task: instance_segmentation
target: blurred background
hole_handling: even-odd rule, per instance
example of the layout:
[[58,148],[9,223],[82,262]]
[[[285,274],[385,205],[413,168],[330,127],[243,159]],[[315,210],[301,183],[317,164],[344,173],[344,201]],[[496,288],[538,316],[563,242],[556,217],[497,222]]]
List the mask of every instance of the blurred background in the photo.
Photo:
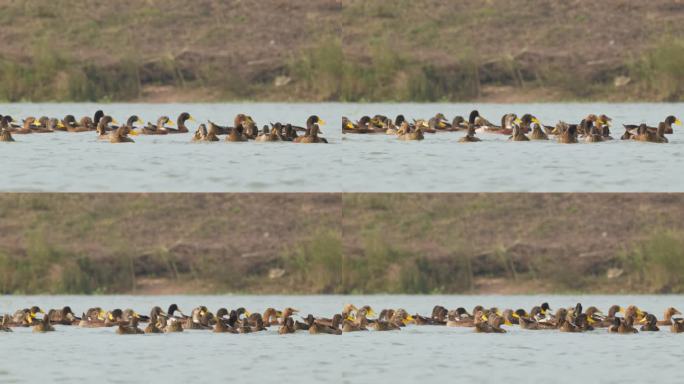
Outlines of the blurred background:
[[140,294],[219,293],[280,294],[305,293],[467,293],[490,294],[565,293],[684,293],[684,195],[652,194],[220,194],[144,194],[116,195],[13,194],[0,196],[0,293],[131,293]]
[[197,0],[189,3],[176,0],[124,0],[113,2],[73,0],[12,0],[0,2],[0,101],[107,101],[194,102],[247,100],[270,101],[459,101],[513,102],[554,101],[682,101],[684,97],[684,23],[684,3],[680,0],[653,0],[646,2],[623,0],[588,1],[516,0],[453,1],[439,0],[284,0],[240,1]]

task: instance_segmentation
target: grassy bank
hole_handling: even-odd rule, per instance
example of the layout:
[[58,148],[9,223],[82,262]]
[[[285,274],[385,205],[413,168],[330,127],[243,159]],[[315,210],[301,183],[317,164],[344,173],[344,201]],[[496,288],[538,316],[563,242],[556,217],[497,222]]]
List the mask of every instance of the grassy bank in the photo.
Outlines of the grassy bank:
[[199,0],[190,7],[178,0],[138,2],[130,0],[92,4],[85,8],[76,0],[61,1],[35,0],[27,2],[10,2],[0,5],[0,40],[3,44],[0,60],[0,101],[207,101],[230,100],[307,101],[550,101],[585,100],[632,101],[681,101],[684,96],[684,74],[680,64],[684,55],[682,9],[668,0],[626,3],[620,0],[561,2],[538,0],[490,0],[482,2],[346,0],[230,2]]
[[684,197],[672,195],[288,195],[20,195],[0,196],[0,293],[214,293],[235,292],[258,293],[543,293],[589,292],[594,293],[684,293],[684,221]]

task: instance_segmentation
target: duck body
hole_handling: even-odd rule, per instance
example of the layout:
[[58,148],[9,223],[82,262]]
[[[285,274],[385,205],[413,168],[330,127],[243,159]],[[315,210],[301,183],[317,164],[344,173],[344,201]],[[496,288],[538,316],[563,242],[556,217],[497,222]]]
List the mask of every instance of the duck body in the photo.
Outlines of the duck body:
[[55,331],[55,328],[51,325],[49,317],[50,316],[44,315],[43,319],[38,324],[34,325],[32,331],[35,333],[40,333],[51,332]]
[[166,129],[169,134],[176,134],[187,133],[190,131],[185,124],[188,121],[196,121],[188,112],[183,112],[178,116],[176,124],[177,128],[173,129],[174,128],[168,128]]
[[540,125],[536,123],[532,123],[532,131],[529,137],[532,140],[549,140],[549,138],[547,134],[542,130]]
[[0,129],[0,142],[15,142],[15,141],[11,134],[10,130],[3,127],[4,128]]
[[516,124],[514,124],[512,131],[512,135],[509,139],[509,141],[522,142],[530,141],[530,140],[523,132],[520,126]]
[[116,333],[120,335],[137,335],[146,333],[142,329],[138,328],[138,322],[136,317],[133,317],[129,323],[121,323],[118,327]]

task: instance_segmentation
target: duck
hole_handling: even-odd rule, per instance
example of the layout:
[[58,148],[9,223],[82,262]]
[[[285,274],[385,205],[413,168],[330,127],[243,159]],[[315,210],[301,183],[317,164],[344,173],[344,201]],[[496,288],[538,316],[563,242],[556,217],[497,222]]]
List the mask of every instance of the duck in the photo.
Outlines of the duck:
[[446,118],[443,113],[437,113],[436,115],[428,120],[428,128],[432,131],[445,131],[450,129],[451,125]]
[[589,316],[584,313],[582,313],[577,316],[575,320],[575,324],[579,331],[582,332],[588,331],[592,331],[595,329],[594,328],[589,319]]
[[183,326],[185,329],[202,330],[206,330],[212,328],[209,324],[209,320],[213,318],[213,314],[210,313],[206,306],[200,306],[193,309],[190,316],[185,319]]
[[621,137],[620,139],[623,140],[634,140],[635,138],[635,136],[631,129],[625,126],[625,131]]
[[0,142],[15,142],[14,138],[12,137],[11,130],[8,120],[4,116],[0,121]]
[[532,131],[529,137],[531,141],[532,140],[549,140],[548,134],[543,131],[541,125],[535,117],[534,119],[536,120],[532,122],[531,127]]
[[32,127],[36,125],[40,125],[40,123],[33,117],[27,117],[23,122],[23,124],[21,128],[15,129],[11,132],[14,134],[21,134],[21,135],[34,133]]
[[624,313],[624,309],[618,305],[613,305],[609,308],[607,316],[603,316],[599,312],[599,316],[594,316],[595,320],[597,320],[593,325],[598,328],[608,328],[614,325],[614,320],[617,316],[618,313]]
[[265,326],[274,326],[282,324],[281,317],[283,313],[274,308],[270,307],[264,311],[262,316],[263,322]]
[[238,125],[238,126],[232,128],[228,134],[225,141],[230,142],[247,142],[248,138],[244,135],[244,129],[242,125]]
[[16,311],[12,317],[12,322],[15,326],[26,327],[32,326],[38,314],[45,314],[45,312],[37,306],[32,306],[32,307]]
[[659,143],[669,143],[669,141],[665,135],[666,129],[666,124],[664,123],[660,123],[657,132],[656,130],[656,135],[654,138],[654,142]]
[[236,115],[234,119],[234,123],[233,127],[220,126],[220,125],[213,123],[210,119],[208,122],[210,128],[213,124],[215,126],[218,135],[225,135],[230,133],[234,128],[239,126],[244,128],[247,123],[249,119],[247,115],[241,113],[241,114]]
[[340,335],[342,334],[342,330],[338,327],[324,325],[317,322],[314,322],[309,328],[309,334],[323,334]]
[[107,132],[110,132],[116,130],[109,124],[114,124],[118,125],[118,121],[110,116],[106,115],[108,116],[102,116],[99,120],[99,121],[96,125],[96,131],[101,135],[106,135]]
[[468,126],[466,135],[460,138],[458,142],[461,143],[481,142],[481,139],[475,136],[476,132],[475,127],[467,123],[465,123],[469,125]]
[[478,110],[474,110],[470,113],[468,121],[469,125],[473,125],[478,128],[495,128],[493,129],[502,128],[496,126],[481,116]]
[[353,123],[347,118],[343,117],[342,121],[343,127],[343,133],[366,134],[371,134],[380,131],[380,129],[375,127],[371,124],[371,118],[368,116],[363,116],[357,123]]
[[288,123],[283,126],[281,125],[282,126],[281,133],[281,137],[283,141],[293,142],[298,136],[297,132],[293,127],[292,125]]
[[108,135],[109,141],[111,143],[134,143],[134,140],[127,135],[131,134],[135,134],[127,124],[123,126],[119,127],[116,131],[112,132]]
[[98,307],[94,307],[89,309],[81,315],[81,321],[78,323],[79,327],[87,328],[104,327],[105,325],[105,320],[106,312],[102,308]]
[[161,323],[160,324],[160,328],[166,333],[178,333],[184,331],[183,321],[177,318],[171,317],[167,318],[160,318]]
[[288,334],[292,334],[296,332],[295,323],[292,317],[286,317],[282,325],[279,327],[278,332],[281,335]]
[[247,120],[243,123],[243,132],[246,138],[247,136],[248,140],[251,140],[256,139],[259,133],[259,130],[255,122],[251,116],[247,116]]
[[78,122],[75,122],[75,119],[72,123],[73,116],[68,115],[69,121],[63,121],[67,132],[75,133],[91,131],[96,129],[96,125],[91,117],[87,116],[82,117]]
[[466,129],[470,126],[463,116],[458,115],[452,120],[451,127],[447,130],[452,131],[458,131]]
[[637,131],[636,135],[632,136],[633,140],[644,142],[659,143],[667,143],[670,141],[664,136],[664,132],[666,127],[664,123],[660,123],[659,128],[655,131],[650,130],[645,124],[640,125]]
[[400,127],[397,133],[397,138],[402,141],[417,141],[424,140],[424,136],[423,131],[425,122],[421,122],[417,124],[413,130],[410,127],[409,123],[405,121]]
[[672,324],[672,319],[674,315],[679,315],[683,314],[680,311],[673,307],[670,307],[665,310],[663,317],[663,320],[661,320],[657,321],[657,325],[663,326],[667,326]]
[[639,332],[631,325],[627,323],[627,319],[623,319],[619,317],[615,317],[612,321],[612,325],[609,328],[609,333],[628,334],[634,334]]
[[[447,317],[446,326],[451,327],[470,327],[474,326],[474,316],[469,314],[465,308],[460,307],[455,310],[449,311]],[[477,306],[472,313],[476,313],[483,310],[481,306]]]
[[11,320],[9,316],[10,315],[2,315],[0,319],[0,332],[13,332],[11,328],[10,329],[9,324]]
[[274,142],[281,141],[280,134],[280,129],[277,127],[273,127],[270,130],[268,126],[263,126],[263,132],[255,140],[255,142]]
[[44,314],[42,321],[41,321],[37,323],[33,326],[32,331],[35,333],[40,333],[51,332],[55,331],[55,328],[51,325],[49,316],[48,316]]
[[[137,124],[143,125],[143,121],[136,115],[131,115],[126,121],[125,125],[130,127],[132,131],[133,130],[137,127],[134,126]],[[111,131],[115,131],[121,126],[118,126],[118,122],[112,122],[113,124],[108,126],[108,130]]]
[[641,333],[642,332],[655,332],[659,331],[659,329],[657,325],[658,320],[657,319],[653,314],[647,314],[640,322],[645,324],[640,328]]
[[490,313],[490,315],[488,318],[483,312],[479,312],[475,316],[476,321],[474,322],[475,327],[474,331],[477,333],[508,333],[502,327],[506,322],[504,318],[494,313]]
[[598,308],[594,306],[589,306],[585,311],[586,316],[587,314],[587,321],[593,326],[598,324],[599,325],[604,321],[606,317]]
[[539,330],[541,329],[538,324],[536,320],[529,314],[522,310],[517,310],[513,315],[513,317],[517,317],[519,325],[521,329],[532,330]]
[[173,122],[171,122],[168,116],[161,116],[157,121],[156,125],[148,122],[146,126],[142,128],[142,133],[146,135],[166,135],[169,133],[169,129],[166,127],[167,125],[171,127],[173,126]]
[[353,319],[350,315],[343,319],[342,330],[343,333],[364,331],[368,331],[368,320],[366,317],[366,313],[359,311]]
[[21,128],[21,125],[17,124],[13,117],[9,115],[1,115],[0,113],[0,121],[6,121],[8,125],[8,129],[12,131],[12,130],[16,129]]
[[252,327],[247,317],[244,317],[239,323],[237,327],[237,329],[238,333],[243,334],[252,333],[253,331]]
[[186,112],[182,112],[177,118],[176,124],[177,128],[167,128],[168,134],[174,134],[187,133],[190,131],[185,124],[187,121],[196,122],[193,116]]
[[112,327],[116,326],[125,319],[123,319],[124,314],[123,310],[117,308],[113,310],[106,313],[104,322],[104,326],[107,327]]
[[120,335],[131,335],[144,334],[145,332],[138,327],[139,322],[139,318],[136,313],[135,315],[131,316],[128,322],[122,321],[118,326],[116,333]]
[[52,309],[48,311],[48,315],[50,322],[54,324],[67,325],[76,325],[80,322],[81,318],[75,316],[72,310],[68,305],[59,310]]
[[166,317],[166,315],[163,311],[159,306],[156,306],[151,309],[149,318],[149,322],[144,331],[145,334],[153,334],[164,333],[163,328],[161,325],[160,320],[162,317]]
[[[673,125],[682,125],[682,123],[676,116],[670,115],[663,121],[665,128],[663,134],[673,134]],[[654,127],[643,124],[631,124],[622,126],[628,131],[631,131],[633,135],[641,126],[641,125],[645,125],[648,130],[654,132],[658,130],[658,127]]]
[[344,116],[342,118],[342,132],[345,133],[357,133],[356,130],[357,127],[348,117]]
[[325,121],[315,115],[308,117],[306,124],[306,134],[303,136],[295,138],[292,142],[299,143],[328,143],[327,140],[318,136],[321,132],[320,131],[320,126],[325,124]]
[[514,123],[512,126],[512,133],[510,138],[509,136],[509,141],[518,141],[522,142],[526,141],[530,141],[530,140],[525,134],[522,130],[522,129],[519,124]]
[[53,121],[53,120],[46,116],[43,116],[36,120],[31,128],[34,133],[51,133],[55,131],[51,128],[56,126]]
[[217,134],[218,135],[223,135],[228,134],[231,128],[229,127],[221,126],[212,122],[211,120],[208,120],[207,125],[208,128],[214,127]]
[[448,310],[444,307],[440,305],[435,305],[433,309],[431,316],[432,323],[433,325],[437,325],[446,326],[447,319],[448,315]]
[[211,142],[216,142],[220,141],[216,127],[217,126],[210,125],[210,126],[204,138],[204,141]]
[[372,323],[371,324],[370,329],[381,332],[384,331],[390,331],[401,330],[401,327],[387,321],[381,321],[379,320]]
[[570,321],[567,316],[566,317],[562,317],[557,320],[558,322],[557,327],[560,332],[574,333],[582,331],[577,327],[577,326]]
[[208,133],[207,129],[205,124],[200,124],[193,135],[192,141],[194,142],[198,142],[205,141],[205,139]]
[[216,313],[216,324],[214,325],[213,332],[216,333],[231,333],[236,334],[239,332],[229,325],[229,319],[225,317],[229,314],[226,308],[220,308]]
[[570,125],[564,122],[559,122],[556,127],[557,139],[558,143],[565,144],[574,144],[578,143],[577,130],[577,125]]
[[672,333],[684,333],[684,319],[680,318],[676,319],[673,319],[673,323],[672,323],[670,328]]
[[598,132],[596,127],[591,122],[587,125],[586,129],[590,130],[585,134],[584,141],[588,143],[604,142],[603,141],[603,136]]
[[385,129],[385,134],[390,135],[394,135],[398,134],[399,129],[406,120],[405,116],[402,114],[398,114],[395,119],[394,122],[388,123]]

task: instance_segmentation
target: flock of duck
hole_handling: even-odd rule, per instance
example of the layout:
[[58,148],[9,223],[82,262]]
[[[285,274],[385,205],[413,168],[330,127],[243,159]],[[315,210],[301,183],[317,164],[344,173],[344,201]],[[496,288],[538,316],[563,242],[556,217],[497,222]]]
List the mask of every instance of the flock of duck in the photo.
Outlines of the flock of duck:
[[[598,115],[592,113],[577,124],[571,124],[561,121],[554,126],[543,125],[534,115],[526,114],[520,117],[513,113],[505,114],[501,120],[501,125],[495,125],[483,117],[477,110],[471,112],[468,120],[458,115],[450,123],[442,112],[427,120],[422,119],[411,122],[407,121],[404,115],[399,115],[393,120],[380,114],[373,117],[365,116],[355,123],[345,117],[342,118],[342,133],[357,134],[383,134],[392,135],[403,141],[423,140],[426,133],[465,131],[465,135],[458,142],[466,143],[482,141],[475,134],[480,133],[490,133],[508,135],[510,141],[548,140],[553,138],[560,143],[569,144],[584,142],[592,143],[613,140],[611,133],[612,119],[604,114]],[[622,125],[625,130],[620,139],[657,143],[668,143],[667,135],[673,132],[672,125],[682,125],[681,121],[674,116],[669,116],[656,127],[643,124]]]
[[[93,117],[85,116],[78,120],[72,115],[68,115],[61,119],[45,117],[27,117],[20,123],[15,121],[13,117],[6,115],[0,115],[0,142],[15,142],[14,135],[61,132],[96,132],[99,140],[104,140],[114,143],[131,143],[135,141],[129,136],[144,135],[163,135],[185,133],[191,132],[186,125],[187,121],[197,122],[189,113],[184,112],[179,115],[175,123],[167,116],[163,116],[158,119],[156,125],[148,122],[145,126],[137,115],[129,116],[125,124],[121,125],[113,118],[99,109]],[[244,114],[239,114],[235,117],[233,126],[221,126],[210,121],[199,125],[194,134],[192,140],[196,142],[214,142],[220,140],[218,136],[225,135],[225,141],[232,142],[246,142],[252,140],[259,142],[275,142],[279,141],[299,143],[327,143],[326,139],[319,136],[321,132],[320,127],[325,121],[314,115],[307,119],[305,128],[288,123],[273,123],[266,125],[260,130],[252,117]]]
[[[186,330],[204,330],[219,333],[251,333],[277,328],[279,334],[302,332],[339,335],[346,332],[369,331],[397,331],[409,325],[422,326],[471,327],[476,333],[506,333],[504,326],[517,326],[526,330],[554,330],[562,332],[585,332],[606,329],[611,333],[630,334],[641,332],[656,332],[665,326],[673,333],[684,333],[684,319],[673,317],[682,313],[673,307],[667,309],[660,320],[656,316],[633,305],[624,308],[618,305],[611,306],[606,315],[594,306],[583,309],[581,302],[571,308],[559,308],[554,313],[547,302],[528,310],[522,309],[511,309],[485,308],[479,305],[472,309],[472,313],[461,307],[451,310],[439,305],[435,306],[430,315],[410,314],[404,309],[384,309],[378,314],[368,305],[358,308],[351,304],[345,305],[340,312],[328,318],[298,315],[299,311],[290,307],[279,310],[270,307],[262,313],[251,313],[244,308],[229,310],[220,307],[214,315],[205,305],[194,308],[189,315],[184,314],[176,304],[169,305],[167,312],[158,306],[153,307],[147,317],[131,309],[115,309],[107,311],[98,307],[89,309],[78,318],[69,307],[50,310],[46,313],[37,306],[16,311],[13,315],[3,315],[0,324],[0,331],[11,332],[13,327],[32,327],[33,331],[39,333],[55,331],[55,325],[88,328],[114,327],[117,334],[141,334],[182,332]],[[147,324],[144,329],[140,328],[141,323]]]

